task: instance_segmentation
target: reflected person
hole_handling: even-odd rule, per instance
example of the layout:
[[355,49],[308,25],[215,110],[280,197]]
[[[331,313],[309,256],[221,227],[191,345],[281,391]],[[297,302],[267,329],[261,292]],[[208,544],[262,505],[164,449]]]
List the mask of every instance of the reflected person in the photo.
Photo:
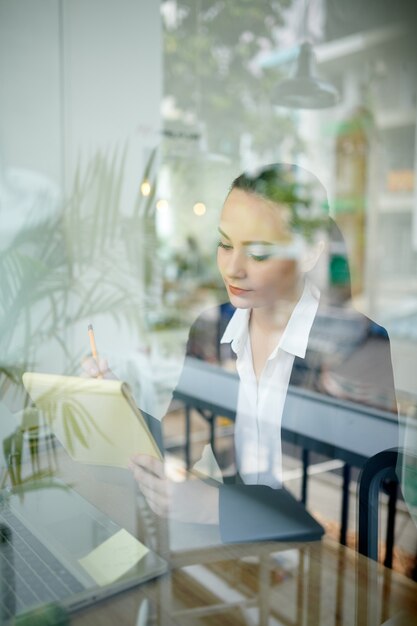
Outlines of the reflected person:
[[[396,406],[388,337],[385,330],[350,308],[346,291],[330,286],[327,270],[332,241],[341,239],[340,233],[327,212],[327,197],[324,188],[312,174],[295,165],[275,164],[251,174],[244,173],[234,181],[225,201],[220,217],[217,262],[230,301],[229,316],[223,314],[224,306],[202,314],[192,326],[187,346],[187,356],[235,367],[239,378],[232,445],[224,460],[217,457],[225,482],[218,487],[202,480],[173,483],[165,478],[163,463],[141,456],[133,457],[130,467],[150,505],[156,512],[186,521],[199,521],[231,526],[230,517],[234,515],[240,539],[252,539],[244,533],[245,517],[256,515],[256,511],[232,510],[233,491],[246,486],[253,496],[255,491],[269,501],[272,507],[283,484],[281,431],[288,418],[288,388],[294,386],[368,404],[395,412]],[[302,403],[293,407],[291,418],[301,424],[310,419]],[[366,433],[358,432],[354,434],[359,443]],[[246,507],[251,507],[250,500],[246,499]]]

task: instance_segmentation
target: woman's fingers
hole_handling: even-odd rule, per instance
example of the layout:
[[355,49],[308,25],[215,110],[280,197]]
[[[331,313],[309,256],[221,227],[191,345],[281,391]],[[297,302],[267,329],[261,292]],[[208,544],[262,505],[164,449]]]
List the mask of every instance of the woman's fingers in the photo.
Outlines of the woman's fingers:
[[158,515],[185,522],[189,521],[213,524],[219,524],[219,489],[200,480],[188,480],[178,483],[165,478],[164,466],[163,462],[147,455],[137,454],[131,457],[128,466],[151,509]]
[[130,459],[128,466],[152,510],[159,515],[168,515],[170,508],[170,484],[166,479],[162,462],[147,455],[136,455]]
[[149,506],[153,511],[159,515],[164,516],[168,516],[170,509],[170,500],[167,493],[159,492],[154,491],[152,488],[143,483],[140,484],[140,489],[147,501]]
[[109,368],[107,359],[100,357],[96,361],[92,356],[88,356],[83,359],[81,363],[82,370],[81,377],[94,378],[115,378],[113,374]]
[[101,374],[105,375],[110,371],[109,368],[107,359],[102,357],[99,357],[98,360],[98,367]]
[[131,457],[130,461],[135,465],[144,469],[148,472],[153,474],[161,479],[165,479],[165,471],[164,464],[161,460],[154,457],[150,455],[144,454],[136,454]]
[[97,377],[99,373],[99,369],[96,360],[92,357],[86,357],[81,361],[82,372],[82,376],[87,377]]

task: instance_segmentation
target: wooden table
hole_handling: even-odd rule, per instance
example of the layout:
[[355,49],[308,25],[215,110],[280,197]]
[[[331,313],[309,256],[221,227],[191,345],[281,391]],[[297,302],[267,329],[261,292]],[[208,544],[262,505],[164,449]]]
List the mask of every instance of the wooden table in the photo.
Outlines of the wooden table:
[[204,625],[273,624],[321,625],[355,624],[361,626],[387,623],[410,625],[417,624],[417,584],[354,553],[346,548],[325,540],[321,544],[299,548],[300,561],[295,570],[288,574],[271,556],[271,552],[284,546],[271,545],[257,546],[258,561],[248,562],[245,556],[248,547],[230,550],[224,546],[221,560],[207,563],[203,554],[201,564],[189,567],[175,567],[165,576],[138,589],[124,593],[74,616],[71,623],[79,625],[136,624],[138,608],[145,597],[150,603],[150,623],[161,624]]
[[[347,625],[372,626],[386,623],[394,626],[417,625],[417,584],[410,580],[326,538],[321,542],[305,544],[264,543],[235,545],[211,545],[190,546],[173,552],[164,532],[166,525],[162,522],[158,531],[162,533],[159,550],[171,564],[167,574],[140,587],[114,596],[72,616],[71,624],[90,626],[122,625],[145,626],[137,622],[138,611],[145,599],[149,604],[150,616],[146,624],[215,625],[233,626],[239,624],[287,624],[305,626]],[[141,539],[141,508],[143,504],[129,471],[82,466],[62,457],[59,463],[59,475],[73,484],[82,494]]]

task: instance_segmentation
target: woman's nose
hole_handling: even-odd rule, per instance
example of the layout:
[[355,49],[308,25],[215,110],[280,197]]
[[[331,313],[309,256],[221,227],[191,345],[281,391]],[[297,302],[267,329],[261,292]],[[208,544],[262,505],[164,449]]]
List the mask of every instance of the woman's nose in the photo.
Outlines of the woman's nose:
[[241,251],[237,250],[233,250],[232,254],[230,256],[229,261],[227,267],[227,273],[229,277],[243,278],[246,277],[247,271],[246,266],[247,258],[245,254]]

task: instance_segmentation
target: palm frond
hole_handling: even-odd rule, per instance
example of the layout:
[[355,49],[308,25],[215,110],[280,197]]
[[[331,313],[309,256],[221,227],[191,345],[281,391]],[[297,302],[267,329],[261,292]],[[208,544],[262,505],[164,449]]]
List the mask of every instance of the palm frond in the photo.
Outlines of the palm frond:
[[106,314],[118,324],[125,323],[138,332],[142,332],[149,300],[146,288],[153,276],[155,231],[153,206],[155,198],[156,180],[154,173],[158,150],[152,151],[142,177],[152,180],[152,192],[147,198],[138,195],[130,213],[121,204],[128,149],[126,144],[106,154],[99,150],[85,166],[80,158],[75,171],[71,194],[49,221],[28,223],[16,235],[8,248],[0,251],[0,373],[16,385],[24,369],[36,366],[38,352],[45,344],[59,346],[69,369],[74,369],[79,358],[68,346],[65,337],[71,327],[92,316]]

